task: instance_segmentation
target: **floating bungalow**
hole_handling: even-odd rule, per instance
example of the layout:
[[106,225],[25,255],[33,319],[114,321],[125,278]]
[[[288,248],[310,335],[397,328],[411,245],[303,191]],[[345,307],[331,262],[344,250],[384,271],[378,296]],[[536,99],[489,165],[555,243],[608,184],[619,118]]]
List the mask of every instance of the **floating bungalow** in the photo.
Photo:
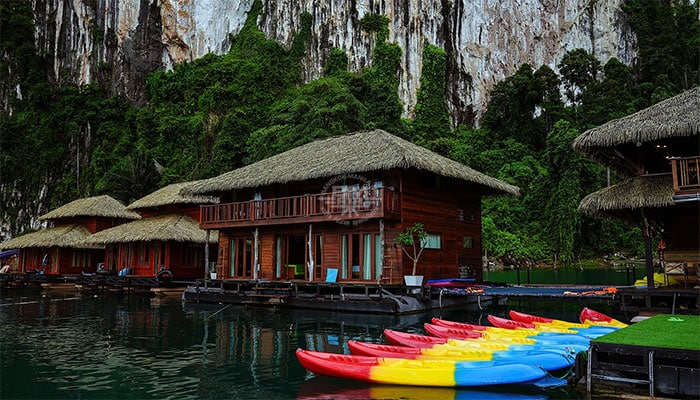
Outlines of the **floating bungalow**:
[[[598,162],[612,169],[622,178],[620,182],[590,194],[580,202],[579,211],[587,215],[602,218],[608,217],[623,220],[641,228],[646,250],[647,289],[655,288],[653,254],[657,249],[666,272],[676,272],[676,278],[695,286],[700,269],[700,152],[700,87],[696,87],[681,94],[633,114],[607,123],[583,133],[573,143],[574,148]],[[664,293],[649,293],[646,299],[646,308],[653,308],[654,297],[666,295],[659,301],[675,308],[679,295],[685,295],[682,290]],[[697,311],[699,300],[697,290],[690,290],[688,306]],[[660,236],[662,240],[655,248],[651,240]]]
[[186,194],[220,196],[220,204],[201,205],[201,229],[219,231],[215,274],[220,280],[245,280],[370,283],[404,285],[404,276],[413,275],[413,263],[403,252],[396,240],[399,234],[416,223],[422,224],[427,234],[416,274],[428,279],[459,277],[482,278],[481,197],[489,195],[517,195],[520,189],[381,130],[371,130],[315,141],[219,176],[193,183],[183,189]]
[[141,219],[98,232],[86,239],[86,243],[106,247],[105,264],[108,270],[115,271],[122,275],[153,277],[161,273],[167,273],[170,278],[190,280],[204,277],[208,271],[205,267],[205,253],[208,249],[207,244],[212,244],[216,255],[217,233],[203,230],[199,228],[200,204],[218,204],[218,199],[210,196],[190,195],[180,194],[185,182],[166,186],[128,205],[127,210],[140,214]]
[[20,249],[18,268],[20,273],[38,272],[48,275],[78,275],[84,272],[95,272],[105,261],[104,246],[84,242],[92,234],[141,217],[137,213],[127,210],[123,204],[109,196],[103,195],[73,201],[39,217],[41,221],[46,221],[48,228],[16,237],[0,244],[0,250]]

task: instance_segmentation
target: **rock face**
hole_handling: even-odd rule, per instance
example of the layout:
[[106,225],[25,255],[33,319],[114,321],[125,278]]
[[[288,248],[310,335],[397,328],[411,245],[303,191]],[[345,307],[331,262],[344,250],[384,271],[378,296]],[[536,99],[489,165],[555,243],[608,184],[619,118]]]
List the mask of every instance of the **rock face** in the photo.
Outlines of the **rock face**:
[[[444,49],[448,57],[448,105],[455,123],[469,123],[483,111],[489,91],[494,84],[515,72],[526,61],[536,68],[546,64],[556,71],[556,65],[567,51],[582,47],[604,63],[613,56],[630,65],[635,56],[635,40],[619,7],[622,0],[440,0],[436,1],[416,0],[263,0],[264,11],[257,23],[266,36],[288,46],[299,27],[301,12],[312,14],[313,36],[307,50],[304,78],[308,81],[321,76],[323,63],[331,48],[340,48],[348,54],[350,71],[357,72],[370,64],[375,35],[361,31],[358,21],[368,14],[383,14],[390,18],[389,40],[402,48],[399,95],[405,105],[405,116],[412,116],[421,73],[422,48],[428,43]],[[222,54],[228,51],[230,34],[237,34],[244,23],[254,0],[33,0],[36,42],[40,50],[53,56],[53,71],[56,79],[82,84],[98,80],[111,80],[113,92],[124,94],[136,103],[142,102],[145,74],[211,53]]]

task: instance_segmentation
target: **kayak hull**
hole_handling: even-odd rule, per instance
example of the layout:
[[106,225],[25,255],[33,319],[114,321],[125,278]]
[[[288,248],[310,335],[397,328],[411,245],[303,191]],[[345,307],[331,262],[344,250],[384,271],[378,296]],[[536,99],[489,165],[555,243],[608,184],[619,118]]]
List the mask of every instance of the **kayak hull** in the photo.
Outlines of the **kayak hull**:
[[438,360],[412,360],[393,358],[359,356],[319,352],[297,349],[296,355],[303,367],[315,374],[376,383],[419,386],[456,387],[486,386],[533,382],[544,378],[547,373],[540,367],[521,363],[492,361],[475,361],[469,362]]

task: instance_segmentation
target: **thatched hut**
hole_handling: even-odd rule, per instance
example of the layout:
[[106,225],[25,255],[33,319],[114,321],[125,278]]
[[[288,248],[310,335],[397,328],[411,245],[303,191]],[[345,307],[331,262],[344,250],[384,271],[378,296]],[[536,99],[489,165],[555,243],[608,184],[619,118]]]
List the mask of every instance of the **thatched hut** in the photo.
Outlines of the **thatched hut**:
[[653,287],[653,271],[651,238],[655,232],[662,236],[667,246],[666,259],[685,263],[691,266],[700,262],[700,218],[699,214],[700,188],[700,87],[696,87],[631,115],[617,119],[585,132],[574,141],[574,148],[602,164],[611,168],[624,177],[623,181],[588,195],[579,205],[579,211],[591,216],[618,218],[640,226],[643,232],[647,254],[647,269],[648,285]]
[[91,234],[140,217],[137,213],[128,210],[120,203],[109,196],[104,195],[87,198],[78,199],[40,216],[39,219],[47,222],[47,228],[10,239],[0,244],[0,249],[20,249],[19,272],[34,271],[41,271],[47,274],[59,274],[66,275],[93,272],[104,262],[104,246],[84,242]]
[[401,232],[419,222],[428,233],[416,274],[429,279],[464,276],[481,279],[481,197],[485,195],[518,195],[518,188],[383,131],[371,130],[315,141],[216,177],[194,183],[183,190],[188,193],[221,196],[222,204],[202,207],[202,228],[219,230],[218,277],[238,279],[296,279],[315,280],[332,279],[336,271],[338,280],[401,283],[403,275],[412,275],[412,264],[395,240]]
[[217,204],[217,197],[182,194],[180,189],[188,183],[170,184],[132,203],[126,209],[141,213],[142,219],[108,229],[90,236],[85,242],[95,245],[106,246],[106,265],[108,270],[128,272],[129,275],[153,276],[164,270],[168,270],[179,279],[191,279],[205,277],[205,254],[209,244],[213,244],[215,252],[218,236],[216,232],[211,233],[199,228],[199,204]]

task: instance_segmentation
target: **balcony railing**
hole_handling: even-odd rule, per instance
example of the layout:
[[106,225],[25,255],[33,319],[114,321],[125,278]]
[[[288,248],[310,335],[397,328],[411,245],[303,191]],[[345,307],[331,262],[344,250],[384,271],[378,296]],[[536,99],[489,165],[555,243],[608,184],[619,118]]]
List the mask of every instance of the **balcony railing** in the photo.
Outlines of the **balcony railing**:
[[351,191],[338,191],[289,197],[255,200],[241,202],[201,206],[201,224],[202,228],[217,229],[231,227],[257,225],[268,225],[322,221],[353,222],[357,223],[363,220],[375,218],[397,218],[400,213],[399,194],[387,188],[367,188]]
[[673,175],[674,189],[677,193],[694,192],[700,190],[700,156],[696,157],[676,158],[672,159],[672,171]]

